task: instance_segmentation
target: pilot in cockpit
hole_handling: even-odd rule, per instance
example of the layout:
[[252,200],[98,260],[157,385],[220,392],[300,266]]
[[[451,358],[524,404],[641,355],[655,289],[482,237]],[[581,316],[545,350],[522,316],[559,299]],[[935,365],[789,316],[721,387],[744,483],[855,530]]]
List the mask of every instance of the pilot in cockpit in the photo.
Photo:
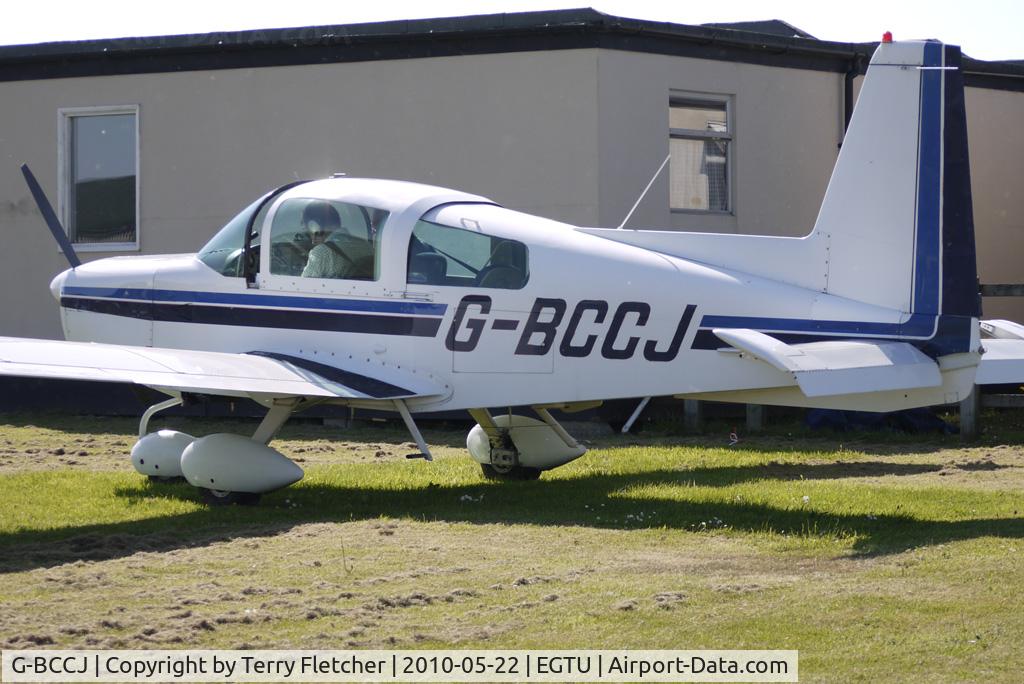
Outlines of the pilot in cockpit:
[[302,277],[328,278],[373,279],[374,257],[373,248],[368,241],[348,233],[341,224],[339,213],[330,203],[322,201],[313,201],[305,207],[302,217],[302,229],[311,242],[307,262],[302,272]]

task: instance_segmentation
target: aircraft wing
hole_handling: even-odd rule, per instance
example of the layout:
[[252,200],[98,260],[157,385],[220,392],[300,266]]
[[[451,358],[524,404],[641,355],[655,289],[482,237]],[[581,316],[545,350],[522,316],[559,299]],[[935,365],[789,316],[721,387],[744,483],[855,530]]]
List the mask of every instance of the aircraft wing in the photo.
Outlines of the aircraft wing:
[[713,329],[714,334],[728,344],[784,372],[791,373],[803,393],[808,397],[816,397],[895,390],[935,387],[942,385],[941,373],[936,362],[912,345],[904,342],[884,342],[861,340],[851,340],[788,344],[769,335],[751,329]]
[[430,379],[381,365],[374,366],[372,376],[362,367],[341,368],[340,364],[315,362],[307,359],[270,352],[230,353],[32,339],[0,337],[0,375],[132,383],[176,391],[247,397],[281,397],[292,396],[370,400],[388,400],[440,395],[446,392],[441,385]]

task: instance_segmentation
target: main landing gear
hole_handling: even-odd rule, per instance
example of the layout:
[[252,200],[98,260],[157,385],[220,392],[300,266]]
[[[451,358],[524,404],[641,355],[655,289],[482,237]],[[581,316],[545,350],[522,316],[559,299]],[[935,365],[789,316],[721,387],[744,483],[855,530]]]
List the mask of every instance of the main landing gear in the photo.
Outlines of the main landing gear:
[[220,433],[198,438],[175,430],[162,430],[146,435],[149,421],[156,412],[182,404],[179,396],[149,407],[140,421],[140,438],[131,451],[132,464],[137,471],[154,479],[183,478],[199,489],[202,500],[211,505],[235,504],[252,505],[258,502],[262,494],[282,488],[300,480],[304,474],[300,466],[267,445],[301,403],[299,399],[276,400],[251,438],[234,434]]
[[489,479],[504,480],[536,480],[542,472],[561,466],[581,456],[586,452],[586,448],[580,444],[551,416],[546,407],[532,407],[540,419],[508,414],[493,416],[485,409],[473,409],[468,412],[478,422],[467,436],[467,446],[471,456],[480,464],[484,476]]
[[[139,426],[140,438],[131,450],[131,460],[136,470],[154,481],[184,480],[198,488],[203,501],[211,505],[254,505],[263,494],[285,487],[302,479],[304,472],[299,466],[268,444],[294,412],[309,405],[302,398],[275,399],[252,437],[223,433],[197,438],[182,432],[166,429],[147,434],[149,421],[157,412],[182,404],[181,396],[177,396],[152,406],[144,413]],[[553,419],[548,410],[557,406],[533,406],[537,418],[509,414],[494,416],[486,409],[474,409],[469,412],[477,422],[466,439],[470,456],[480,464],[484,477],[497,480],[536,480],[543,471],[561,466],[583,455],[587,451]],[[432,460],[431,454],[404,400],[393,400],[393,407],[400,415],[420,451],[407,457]],[[558,405],[567,411],[574,408]]]

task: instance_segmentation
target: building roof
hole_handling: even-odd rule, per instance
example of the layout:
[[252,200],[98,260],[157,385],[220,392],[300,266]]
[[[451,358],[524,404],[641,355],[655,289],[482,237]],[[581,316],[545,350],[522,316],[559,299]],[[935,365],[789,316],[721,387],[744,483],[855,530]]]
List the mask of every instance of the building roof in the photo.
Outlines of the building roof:
[[737,30],[770,35],[815,39],[814,36],[782,20],[773,19],[771,20],[753,21],[722,23],[707,23],[700,26],[713,28]]
[[[0,47],[0,81],[332,63],[579,48],[600,48],[846,73],[854,69],[862,73],[877,43],[847,43],[817,40],[780,20],[723,25],[692,26],[619,17],[588,9],[547,11],[355,24],[65,42]],[[1008,62],[987,62],[964,58],[966,85],[1024,91],[1024,65]]]

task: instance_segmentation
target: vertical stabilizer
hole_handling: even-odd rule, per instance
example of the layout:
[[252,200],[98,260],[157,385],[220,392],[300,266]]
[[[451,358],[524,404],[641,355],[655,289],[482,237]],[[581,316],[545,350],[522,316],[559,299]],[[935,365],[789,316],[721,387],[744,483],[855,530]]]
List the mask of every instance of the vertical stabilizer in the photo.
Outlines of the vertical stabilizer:
[[976,270],[963,89],[959,48],[931,41],[880,44],[871,62],[814,229],[828,244],[826,292],[905,312],[911,320],[937,334],[943,315],[969,318],[980,316]]
[[944,90],[942,228],[942,271],[941,314],[949,316],[962,316],[979,318],[981,314],[981,301],[976,262],[976,254],[963,77],[960,47],[944,46],[947,69],[943,73],[945,81]]

